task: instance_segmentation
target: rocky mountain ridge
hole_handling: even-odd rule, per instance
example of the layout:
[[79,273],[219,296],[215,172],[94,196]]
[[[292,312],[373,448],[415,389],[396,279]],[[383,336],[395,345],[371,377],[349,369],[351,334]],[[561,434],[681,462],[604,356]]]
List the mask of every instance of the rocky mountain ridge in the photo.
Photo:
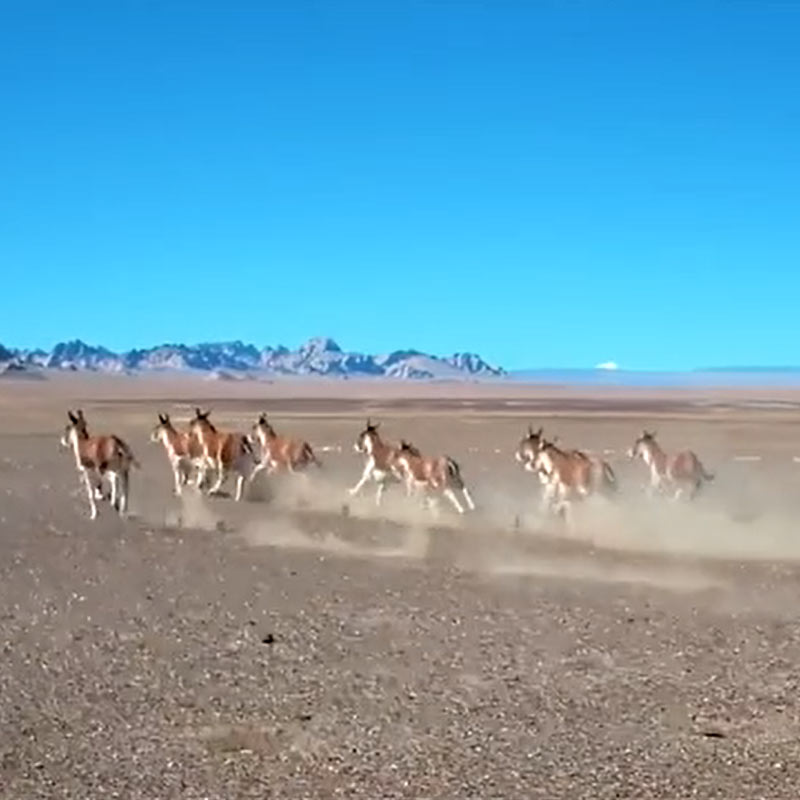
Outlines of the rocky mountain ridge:
[[0,368],[12,371],[46,369],[116,373],[134,373],[158,371],[198,371],[210,374],[253,374],[264,373],[276,375],[355,377],[385,377],[401,379],[461,379],[495,377],[504,374],[503,370],[491,365],[474,353],[457,353],[449,357],[438,357],[415,350],[399,350],[383,355],[373,355],[344,351],[332,338],[318,337],[309,340],[295,351],[283,346],[258,348],[240,341],[203,343],[195,345],[169,344],[117,353],[101,346],[89,345],[78,339],[57,344],[52,350],[16,350],[0,345]]

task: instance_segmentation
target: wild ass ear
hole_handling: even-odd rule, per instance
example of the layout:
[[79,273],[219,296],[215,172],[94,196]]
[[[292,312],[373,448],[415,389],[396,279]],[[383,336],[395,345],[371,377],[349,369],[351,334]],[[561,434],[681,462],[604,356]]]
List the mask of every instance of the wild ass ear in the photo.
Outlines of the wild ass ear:
[[71,410],[67,411],[68,418],[72,424],[76,424],[78,422],[78,418],[75,416]]
[[540,427],[536,433],[536,436],[540,438],[542,438],[543,434],[543,428],[541,425]]
[[77,409],[76,415],[79,420],[84,421],[85,419],[82,409]]

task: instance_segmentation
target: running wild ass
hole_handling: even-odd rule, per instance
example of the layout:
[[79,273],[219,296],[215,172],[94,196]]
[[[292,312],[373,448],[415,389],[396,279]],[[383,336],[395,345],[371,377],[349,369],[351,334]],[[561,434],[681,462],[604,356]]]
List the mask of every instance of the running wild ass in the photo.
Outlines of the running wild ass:
[[543,507],[554,511],[566,519],[574,500],[586,498],[595,493],[608,493],[616,489],[616,480],[613,472],[607,463],[599,459],[592,459],[580,450],[564,451],[554,443],[541,437],[533,466],[547,477],[543,499]]
[[158,414],[159,424],[155,426],[151,433],[151,442],[159,442],[163,445],[173,471],[174,479],[174,493],[179,497],[182,493],[182,487],[188,484],[190,475],[193,468],[197,470],[198,477],[196,485],[198,489],[203,488],[199,481],[203,470],[204,452],[200,443],[190,431],[178,431],[171,422],[169,414]]
[[670,455],[664,452],[656,441],[654,432],[643,431],[642,435],[637,439],[628,454],[632,459],[640,458],[650,469],[650,483],[649,490],[651,494],[657,491],[666,492],[671,488],[673,492],[673,499],[677,500],[688,490],[690,500],[695,497],[704,484],[713,480],[715,475],[707,472],[696,454],[689,449]]
[[[535,465],[541,443],[544,439],[542,426],[536,432],[529,426],[527,435],[521,439],[515,454],[516,460],[521,463],[526,471],[537,473],[541,482],[545,487],[544,502],[547,506],[557,490],[553,482],[553,474]],[[585,459],[590,465],[590,489],[607,496],[617,491],[616,475],[608,462],[598,457],[577,449],[563,451],[573,457]]]
[[127,512],[129,496],[129,474],[131,466],[139,466],[129,446],[120,438],[114,435],[90,436],[83,411],[79,409],[76,413],[67,412],[69,422],[64,431],[61,441],[62,446],[73,450],[77,468],[83,480],[90,506],[90,516],[93,521],[98,515],[96,500],[103,499],[102,480],[104,476],[108,477],[111,491],[110,498],[112,505],[122,517]]
[[400,472],[397,460],[400,448],[396,445],[384,442],[378,431],[380,423],[373,424],[369,418],[365,427],[358,436],[354,444],[354,450],[365,456],[365,466],[361,477],[357,484],[349,490],[351,496],[357,495],[370,479],[377,483],[376,499],[376,505],[380,505],[387,485],[400,482],[402,476]]
[[192,435],[200,445],[203,454],[197,486],[204,484],[209,464],[217,471],[217,480],[208,493],[213,494],[219,493],[224,482],[231,473],[236,474],[236,485],[235,500],[241,502],[245,480],[253,465],[254,453],[247,436],[237,432],[220,432],[209,420],[210,411],[201,412],[200,408],[196,408],[194,418],[190,421],[189,428]]
[[475,506],[468,489],[464,483],[458,464],[450,456],[426,457],[413,445],[403,440],[397,455],[397,463],[406,481],[407,493],[411,494],[414,489],[425,492],[426,500],[430,501],[431,495],[442,494],[448,499],[459,514],[464,514],[464,509],[454,492],[461,492],[468,508],[475,511]]
[[266,414],[262,413],[257,421],[253,426],[253,433],[260,445],[261,454],[260,459],[250,476],[251,483],[261,471],[266,470],[268,475],[280,470],[284,470],[290,473],[302,472],[312,465],[321,468],[322,466],[309,443],[301,439],[279,436],[268,420]]

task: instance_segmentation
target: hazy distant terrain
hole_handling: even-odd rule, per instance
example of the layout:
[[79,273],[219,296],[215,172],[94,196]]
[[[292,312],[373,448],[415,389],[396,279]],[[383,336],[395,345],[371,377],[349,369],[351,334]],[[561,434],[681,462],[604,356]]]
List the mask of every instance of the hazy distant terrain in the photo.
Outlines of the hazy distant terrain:
[[609,369],[537,369],[511,370],[505,373],[506,379],[536,384],[544,384],[633,387],[637,386],[661,387],[768,386],[775,387],[800,385],[800,367],[714,367],[694,370],[669,371]]

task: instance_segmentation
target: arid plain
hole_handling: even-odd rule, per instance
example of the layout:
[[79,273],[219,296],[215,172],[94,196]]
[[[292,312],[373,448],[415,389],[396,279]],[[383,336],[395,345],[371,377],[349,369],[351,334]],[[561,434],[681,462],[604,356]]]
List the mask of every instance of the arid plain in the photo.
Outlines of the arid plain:
[[[800,784],[800,462],[800,390],[600,390],[511,384],[324,381],[212,382],[189,378],[59,375],[44,381],[3,379],[0,391],[0,796],[10,798],[571,798],[796,798]],[[183,424],[196,404],[210,408],[219,427],[248,431],[260,411],[267,411],[279,432],[307,437],[324,463],[307,481],[279,478],[260,480],[245,503],[188,492],[175,499],[165,452],[148,438],[160,411]],[[379,512],[370,485],[357,500],[346,496],[363,469],[352,443],[368,416],[381,421],[387,439],[409,438],[425,452],[449,454],[458,461],[479,509],[462,519],[444,510],[437,519],[393,490]],[[604,454],[617,472],[621,491],[614,503],[588,502],[578,509],[572,532],[537,517],[539,484],[515,462],[512,453],[530,422],[567,444]],[[130,444],[143,467],[132,474],[131,519],[119,520],[105,503],[92,523],[71,454],[58,447],[68,408],[83,408],[92,433],[115,432]],[[666,450],[692,446],[717,478],[694,504],[645,499],[646,468],[624,456],[642,428],[655,428]]]

